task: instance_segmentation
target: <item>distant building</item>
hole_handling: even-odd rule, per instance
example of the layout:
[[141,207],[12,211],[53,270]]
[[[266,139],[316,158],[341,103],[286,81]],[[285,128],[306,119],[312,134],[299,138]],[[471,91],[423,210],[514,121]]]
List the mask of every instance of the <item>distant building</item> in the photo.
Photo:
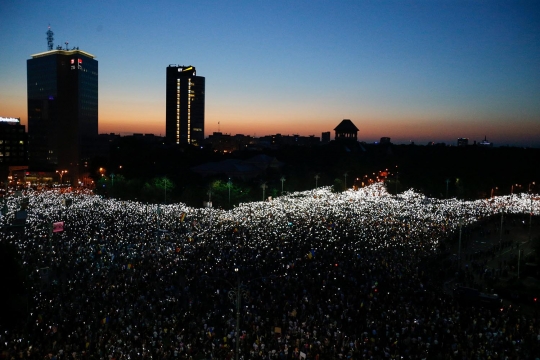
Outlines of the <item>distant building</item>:
[[212,162],[199,165],[191,168],[192,171],[202,176],[209,176],[224,175],[230,178],[236,178],[245,180],[255,178],[264,174],[269,170],[273,170],[277,171],[282,168],[284,164],[278,161],[276,158],[261,154],[245,160],[234,159],[230,159],[218,162]]
[[464,147],[468,146],[468,138],[458,138],[457,141],[457,146],[460,147]]
[[322,132],[321,141],[325,144],[330,142],[330,134],[332,133],[328,132]]
[[254,140],[250,135],[237,134],[233,136],[229,134],[224,134],[220,132],[215,132],[206,139],[204,143],[210,145],[213,149],[215,151],[226,153],[230,153],[235,151],[244,150],[249,146],[254,144]]
[[205,78],[200,76],[196,76],[196,69],[192,66],[169,65],[166,70],[166,138],[169,143],[180,144],[189,144],[197,146],[202,145],[204,140],[205,98]]
[[338,141],[345,141],[343,140],[357,141],[357,136],[358,128],[353,124],[351,120],[345,118],[335,129],[335,140]]
[[125,138],[132,138],[145,143],[148,144],[152,144],[159,145],[160,143],[163,144],[164,140],[165,139],[161,136],[156,136],[155,134],[151,133],[145,133],[147,134],[139,133],[134,133],[131,135],[126,135]]
[[381,145],[386,144],[391,144],[391,138],[389,137],[381,137],[380,139],[380,143]]
[[28,164],[28,151],[27,147],[28,143],[27,136],[25,129],[25,126],[20,124],[20,118],[0,117],[0,166],[4,167],[15,166],[24,166]]
[[487,138],[487,136],[485,136],[484,140],[479,143],[478,144],[478,145],[488,147],[493,147],[493,143],[488,141]]
[[98,135],[98,63],[95,56],[84,51],[76,49],[69,50],[58,47],[52,51],[52,31],[48,31],[49,51],[32,55],[27,62],[28,127],[29,149],[29,158],[30,166],[39,169],[53,170],[57,169],[68,170],[73,183],[76,180],[82,160],[91,156],[89,152],[90,146]]
[[273,134],[275,135],[269,135],[258,138],[256,141],[260,146],[265,147],[275,148],[276,149],[285,146],[315,146],[320,144],[320,138],[313,135],[307,136],[301,136],[297,134],[291,135]]
[[[431,146],[444,147],[446,146],[446,143],[442,142],[443,143],[436,143],[432,141],[427,143],[427,146]],[[414,145],[414,142],[412,142],[412,145]]]

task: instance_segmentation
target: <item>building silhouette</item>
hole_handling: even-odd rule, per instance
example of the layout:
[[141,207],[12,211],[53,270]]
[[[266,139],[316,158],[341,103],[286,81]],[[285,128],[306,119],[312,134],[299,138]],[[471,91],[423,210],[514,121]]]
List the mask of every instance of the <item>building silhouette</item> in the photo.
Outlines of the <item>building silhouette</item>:
[[351,120],[345,119],[334,129],[335,133],[335,141],[357,141],[357,136],[358,128],[353,124]]
[[29,150],[29,163],[32,168],[50,170],[68,170],[73,183],[77,178],[80,165],[91,156],[90,151],[91,145],[98,135],[98,63],[94,56],[77,48],[70,50],[58,47],[52,51],[52,33],[49,28],[48,36],[49,44],[49,51],[32,55],[27,61],[28,126]]
[[481,146],[488,147],[493,147],[493,143],[487,140],[487,136],[485,136],[484,140],[483,140],[479,143],[477,143]]
[[28,159],[28,155],[27,144],[28,146],[27,136],[24,125],[20,124],[20,118],[0,117],[0,166],[4,167],[17,166],[23,166],[27,165]]
[[330,133],[329,131],[327,132],[322,132],[322,134],[321,139],[322,143],[326,144],[330,142]]
[[468,138],[458,138],[457,141],[457,146],[460,147],[467,147],[468,145]]
[[169,143],[180,144],[189,144],[197,146],[203,145],[204,137],[205,88],[205,78],[200,76],[196,76],[196,68],[191,66],[168,65],[166,72],[166,138]]

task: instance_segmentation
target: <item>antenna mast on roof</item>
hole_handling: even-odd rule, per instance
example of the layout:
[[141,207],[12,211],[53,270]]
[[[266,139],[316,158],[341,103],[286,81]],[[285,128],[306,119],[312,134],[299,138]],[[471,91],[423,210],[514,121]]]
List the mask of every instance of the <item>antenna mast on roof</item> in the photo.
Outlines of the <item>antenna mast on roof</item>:
[[51,31],[50,24],[48,27],[47,36],[48,50],[53,50],[53,39],[54,41],[53,34],[54,36],[52,29]]

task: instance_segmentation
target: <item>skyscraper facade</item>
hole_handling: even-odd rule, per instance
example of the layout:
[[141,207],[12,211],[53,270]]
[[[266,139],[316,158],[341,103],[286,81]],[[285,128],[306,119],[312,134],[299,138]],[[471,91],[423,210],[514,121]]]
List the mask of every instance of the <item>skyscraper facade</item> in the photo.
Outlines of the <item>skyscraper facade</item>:
[[29,148],[29,162],[31,167],[54,170],[69,170],[72,176],[76,176],[82,160],[90,156],[89,151],[98,134],[98,63],[94,56],[78,49],[68,50],[58,49],[32,55],[27,61],[28,126]]
[[189,144],[197,146],[202,145],[204,138],[205,81],[205,77],[196,76],[196,68],[191,66],[168,65],[166,75],[166,139],[169,143],[180,144]]

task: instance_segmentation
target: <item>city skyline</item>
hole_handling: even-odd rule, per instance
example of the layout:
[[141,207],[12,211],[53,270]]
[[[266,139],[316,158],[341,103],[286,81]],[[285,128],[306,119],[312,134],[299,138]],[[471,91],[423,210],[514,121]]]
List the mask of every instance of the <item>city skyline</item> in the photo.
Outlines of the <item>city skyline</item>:
[[99,133],[165,133],[165,75],[162,69],[170,64],[194,64],[206,78],[205,137],[219,130],[224,133],[260,136],[278,133],[322,136],[322,132],[332,130],[343,119],[351,119],[359,129],[358,140],[370,142],[389,136],[394,143],[456,142],[460,136],[479,141],[486,137],[497,146],[508,145],[540,147],[540,6],[530,2],[401,2],[393,1],[371,2],[291,2],[254,3],[246,1],[182,3],[162,1],[150,4],[137,0],[129,7],[117,2],[98,6],[63,1],[48,3],[30,1],[25,3],[11,2],[0,5],[2,47],[0,51],[0,115],[21,118],[21,124],[28,124],[25,62],[33,55],[47,50],[46,31],[49,24],[55,34],[54,45],[77,47],[95,55],[100,64],[99,89]]

